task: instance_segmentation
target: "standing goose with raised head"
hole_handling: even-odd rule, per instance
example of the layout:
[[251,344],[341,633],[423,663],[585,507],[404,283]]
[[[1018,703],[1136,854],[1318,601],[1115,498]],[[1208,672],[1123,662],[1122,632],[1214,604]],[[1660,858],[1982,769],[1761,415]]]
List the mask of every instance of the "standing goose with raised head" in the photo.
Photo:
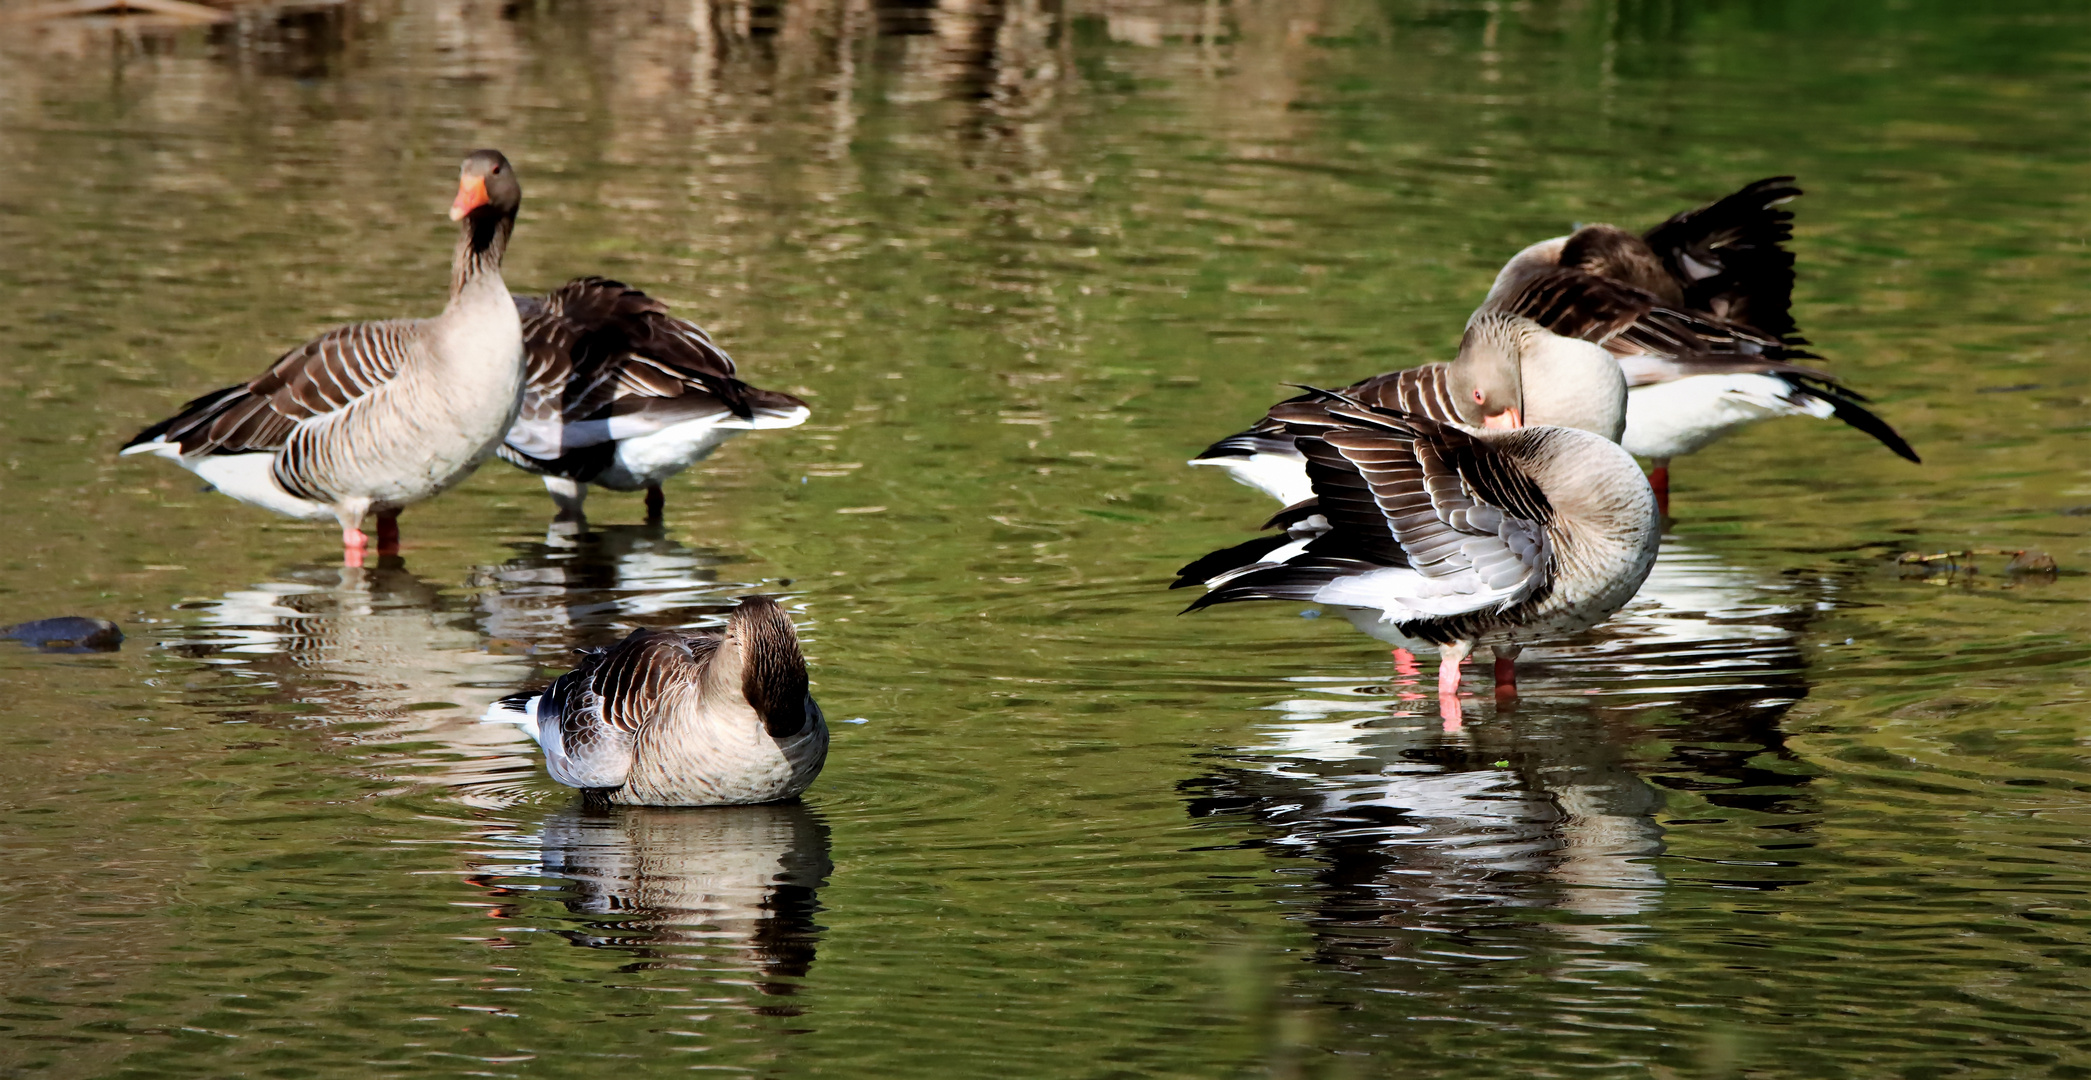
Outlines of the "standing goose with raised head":
[[1803,415],[1844,421],[1913,463],[1921,459],[1890,425],[1864,406],[1867,398],[1823,371],[1794,362],[1812,358],[1790,314],[1795,259],[1783,246],[1792,236],[1792,213],[1782,205],[1802,193],[1789,175],[1760,180],[1714,202],[1678,214],[1640,236],[1604,223],[1582,226],[1571,234],[1533,244],[1514,256],[1497,275],[1487,302],[1521,294],[1533,280],[1570,270],[1592,275],[1642,294],[1651,304],[1682,312],[1725,331],[1732,340],[1729,348],[1631,351],[1615,349],[1630,389],[1622,444],[1631,454],[1651,460],[1651,482],[1667,514],[1669,459],[1693,452],[1746,426],[1772,418]]
[[810,693],[807,669],[791,620],[773,600],[749,596],[730,613],[723,633],[638,629],[614,646],[589,653],[579,666],[540,692],[511,695],[490,708],[486,720],[519,724],[542,746],[552,779],[583,791],[589,801],[631,805],[698,806],[764,803],[796,797],[812,783],[824,764],[829,738],[824,716]]
[[1300,534],[1261,538],[1211,554],[1184,568],[1175,587],[1202,585],[1210,590],[1187,610],[1234,601],[1266,599],[1319,602],[1337,608],[1367,633],[1403,648],[1438,647],[1440,710],[1449,725],[1460,721],[1460,665],[1478,644],[1493,647],[1498,695],[1515,694],[1515,658],[1527,641],[1584,629],[1604,620],[1634,596],[1655,561],[1660,525],[1651,491],[1630,455],[1599,435],[1568,427],[1474,430],[1322,392],[1318,400],[1273,409],[1307,460],[1317,526]]
[[333,329],[286,353],[258,378],[196,399],[126,443],[122,454],[153,453],[169,458],[236,499],[294,517],[339,522],[346,566],[362,566],[369,544],[360,526],[365,514],[377,515],[379,553],[397,552],[399,510],[439,493],[471,472],[498,448],[518,412],[524,375],[520,320],[499,269],[519,208],[520,188],[511,165],[498,151],[480,149],[465,159],[450,216],[461,224],[446,308],[433,318],[358,323]]
[[570,282],[542,298],[519,296],[529,379],[520,414],[498,453],[505,460],[542,477],[563,521],[581,521],[589,483],[619,491],[645,490],[648,520],[659,520],[665,502],[661,482],[708,456],[731,437],[748,430],[793,427],[810,415],[805,402],[788,394],[760,389],[738,380],[733,360],[698,325],[669,315],[665,304],[617,281],[587,276]]

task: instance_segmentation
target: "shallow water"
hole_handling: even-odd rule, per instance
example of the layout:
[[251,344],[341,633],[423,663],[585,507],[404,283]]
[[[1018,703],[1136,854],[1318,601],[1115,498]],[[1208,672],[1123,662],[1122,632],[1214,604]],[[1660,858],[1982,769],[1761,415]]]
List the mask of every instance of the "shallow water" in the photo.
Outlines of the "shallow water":
[[[711,1069],[770,1076],[2091,1075],[2091,760],[2084,334],[2091,18],[2068,5],[1424,2],[787,5],[377,1],[249,11],[229,30],[7,26],[0,42],[0,489],[13,526],[0,560],[0,624],[71,614],[119,621],[120,651],[51,654],[0,641],[8,889],[0,895],[0,1076],[554,1075]],[[1445,355],[1503,257],[1578,220],[1642,226],[1762,175],[1799,175],[1797,316],[1817,347],[1926,457],[1913,467],[1841,425],[1784,420],[1677,463],[1674,528],[1644,596],[1610,625],[1536,654],[1514,710],[1481,699],[1449,736],[1419,682],[1342,621],[1271,603],[1178,616],[1171,569],[1250,533],[1271,507],[1182,459],[1253,417],[1289,382],[1332,383]],[[598,492],[588,536],[553,534],[538,482],[498,464],[407,517],[401,563],[343,572],[332,531],[236,506],[165,464],[113,456],[129,433],[332,322],[432,309],[446,273],[452,171],[469,146],[500,145],[527,191],[507,280],[534,290],[586,272],[624,277],[712,328],[754,381],[808,397],[811,424],[745,438],[671,485],[665,525],[643,527],[637,498]],[[755,588],[789,597],[836,735],[829,768],[800,807],[583,816],[513,729],[474,722],[486,703],[641,625],[704,625]],[[2062,574],[2011,577],[1994,555],[1912,569],[1901,552],[2050,550]]]

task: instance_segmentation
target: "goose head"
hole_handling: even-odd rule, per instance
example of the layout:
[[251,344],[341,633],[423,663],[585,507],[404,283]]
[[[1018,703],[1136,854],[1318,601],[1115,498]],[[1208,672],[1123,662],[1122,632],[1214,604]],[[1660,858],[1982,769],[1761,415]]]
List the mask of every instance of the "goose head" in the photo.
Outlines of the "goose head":
[[468,155],[461,165],[459,187],[448,216],[453,220],[513,218],[519,209],[520,189],[513,167],[499,151],[484,148]]
[[824,720],[820,709],[810,693],[808,671],[792,621],[780,606],[766,596],[745,597],[729,616],[721,650],[740,662],[726,665],[723,674],[738,666],[739,685],[735,688],[760,717],[771,737],[782,739],[797,736]]
[[1448,379],[1463,424],[1499,430],[1533,426],[1559,426],[1585,430],[1616,442],[1624,431],[1627,386],[1619,363],[1609,352],[1594,343],[1553,334],[1525,317],[1483,309],[1469,321],[1458,355],[1449,366]]
[[1501,430],[1523,427],[1525,407],[1520,355],[1514,341],[1502,334],[1479,332],[1477,326],[1469,325],[1457,355],[1447,368],[1447,380],[1461,421],[1470,426]]

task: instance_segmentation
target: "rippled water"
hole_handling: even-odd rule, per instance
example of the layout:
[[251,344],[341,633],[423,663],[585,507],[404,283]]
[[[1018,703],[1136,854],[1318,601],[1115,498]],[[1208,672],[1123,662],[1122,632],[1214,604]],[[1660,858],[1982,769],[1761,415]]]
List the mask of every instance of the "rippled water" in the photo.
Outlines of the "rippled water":
[[[2091,19],[2072,4],[1554,2],[1038,0],[941,4],[359,0],[247,10],[228,28],[126,30],[95,22],[0,27],[0,488],[12,527],[0,556],[0,623],[67,614],[117,619],[130,637],[116,653],[43,653],[3,642],[0,1076],[562,1075],[722,1070],[770,1076],[2091,1075],[2091,796],[2085,362]],[[1674,529],[1643,597],[1588,638],[1538,652],[1514,710],[1480,701],[1448,736],[1427,690],[1345,622],[1270,603],[1178,616],[1169,570],[1248,533],[1269,510],[1254,493],[1180,462],[1297,382],[1333,382],[1445,355],[1503,257],[1578,220],[1642,226],[1751,179],[1800,175],[1797,314],[1819,350],[1925,454],[1914,468],[1839,425],[1769,424],[1676,465]],[[269,518],[113,448],[139,427],[334,321],[432,310],[444,283],[454,162],[474,144],[507,150],[527,192],[507,278],[530,289],[589,272],[625,277],[713,328],[754,380],[810,399],[807,427],[747,437],[670,486],[666,525],[645,528],[637,498],[598,494],[592,534],[558,535],[535,479],[497,465],[406,517],[403,561],[344,572],[329,528]],[[638,625],[703,625],[756,587],[789,597],[837,735],[828,769],[801,806],[585,816],[514,729],[475,723],[483,705]],[[1903,551],[2050,550],[2062,573],[2011,577],[1999,555],[1903,567]]]

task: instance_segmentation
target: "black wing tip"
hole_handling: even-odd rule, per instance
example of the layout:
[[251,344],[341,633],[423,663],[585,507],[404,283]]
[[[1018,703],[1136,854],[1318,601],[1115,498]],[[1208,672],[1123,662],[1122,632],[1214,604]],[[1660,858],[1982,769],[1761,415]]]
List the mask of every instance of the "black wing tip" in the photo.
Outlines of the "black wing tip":
[[198,420],[224,406],[230,398],[248,393],[249,385],[243,383],[210,391],[184,403],[175,414],[144,429],[120,447],[121,451],[167,437],[176,427],[194,419]]
[[1788,379],[1797,390],[1829,403],[1835,417],[1850,426],[1871,436],[1892,452],[1914,464],[1922,464],[1922,458],[1893,427],[1862,404],[1870,399],[1837,382]]
[[526,706],[529,701],[542,695],[546,691],[541,688],[514,692],[497,699],[495,705],[510,711],[521,712],[527,712]]
[[1229,436],[1212,444],[1191,458],[1191,462],[1200,462],[1227,459],[1246,459],[1252,457],[1256,451],[1252,448],[1240,445],[1236,442],[1245,436],[1247,432]]

